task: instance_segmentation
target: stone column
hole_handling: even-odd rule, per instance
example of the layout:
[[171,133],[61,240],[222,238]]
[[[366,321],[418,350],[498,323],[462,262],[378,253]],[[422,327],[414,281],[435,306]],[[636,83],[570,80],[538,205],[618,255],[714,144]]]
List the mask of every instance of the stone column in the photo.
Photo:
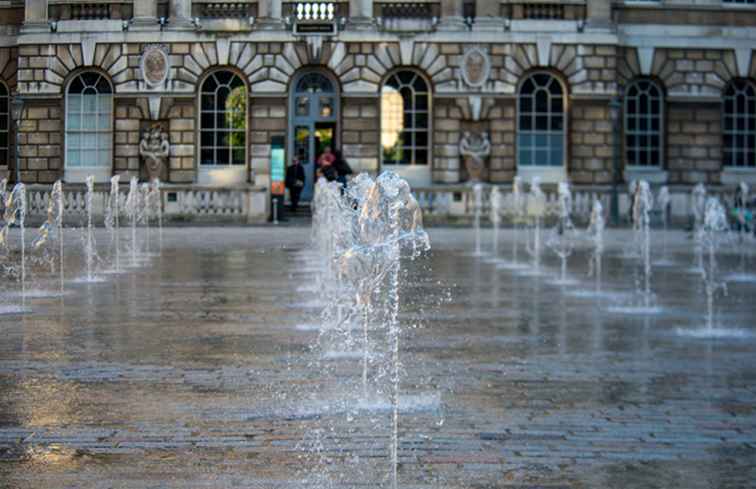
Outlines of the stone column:
[[472,28],[477,31],[502,31],[504,27],[504,21],[501,15],[501,10],[500,2],[487,0],[476,0],[475,9],[475,20]]
[[258,5],[258,17],[255,22],[255,28],[263,30],[277,30],[283,28],[282,15],[282,0],[259,0]]
[[170,0],[169,8],[170,8],[169,28],[174,29],[183,30],[192,28],[191,18],[192,20],[192,4],[191,0]]
[[607,27],[611,24],[611,2],[604,0],[587,0],[587,22],[588,26]]
[[133,19],[132,28],[142,29],[153,28],[157,28],[158,21],[157,20],[157,2],[153,0],[134,0],[133,7]]
[[463,13],[463,0],[441,0],[441,18],[438,26],[438,30],[449,31],[462,31],[468,29],[464,22]]
[[49,29],[48,22],[48,4],[47,0],[25,0],[25,16],[23,30],[27,31],[32,30],[43,30],[45,31]]
[[363,30],[372,29],[375,25],[373,15],[373,0],[350,0],[349,5],[349,17],[348,26],[354,29]]

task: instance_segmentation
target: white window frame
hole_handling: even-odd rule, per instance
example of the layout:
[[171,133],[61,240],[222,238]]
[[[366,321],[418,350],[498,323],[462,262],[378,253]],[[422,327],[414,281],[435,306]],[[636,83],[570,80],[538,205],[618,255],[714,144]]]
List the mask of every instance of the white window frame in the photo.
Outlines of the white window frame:
[[[517,102],[515,143],[517,175],[529,182],[534,176],[540,177],[542,182],[549,183],[567,180],[567,163],[569,147],[569,117],[568,92],[567,87],[561,78],[549,70],[538,70],[529,73],[523,77],[518,85],[516,95]],[[545,132],[533,129],[525,130],[521,129],[522,99],[522,88],[527,81],[538,75],[547,75],[554,81],[550,83],[558,83],[561,90],[563,127],[561,131],[555,131],[550,129],[546,130],[548,137],[561,132],[562,150],[562,160],[560,165],[523,164],[520,159],[520,137],[523,132]],[[534,123],[538,113],[535,110],[535,93],[544,87],[537,87],[532,98],[534,104],[530,113]],[[549,92],[549,110],[546,114],[550,125],[552,112],[550,99],[554,96]]]
[[[385,76],[380,86],[379,97],[379,127],[378,149],[381,168],[393,171],[404,178],[412,185],[417,186],[430,185],[433,165],[435,160],[433,152],[433,85],[427,76],[417,69],[410,67],[398,67]],[[427,108],[424,112],[427,116],[427,124],[425,130],[427,134],[427,142],[424,148],[427,155],[427,162],[419,164],[415,162],[415,155],[418,148],[414,142],[412,146],[412,159],[409,164],[389,163],[385,162],[382,140],[383,134],[383,91],[389,80],[404,72],[408,72],[413,74],[426,84]],[[413,99],[415,94],[415,89],[412,85],[414,78],[412,83],[408,84],[402,82],[402,86],[408,86],[413,92]],[[410,132],[416,132],[414,124]],[[403,107],[403,112],[407,109]]]
[[[633,170],[650,170],[654,169],[663,170],[665,157],[665,97],[664,90],[655,80],[648,78],[640,78],[634,80],[626,87],[623,99],[623,158],[626,168]],[[658,160],[651,163],[643,164],[629,161],[628,152],[631,149],[628,144],[628,139],[631,135],[637,138],[645,137],[650,138],[658,137],[659,144],[658,149]],[[632,148],[637,151],[644,151],[653,154],[653,145],[636,143]],[[642,110],[640,106],[640,99],[643,94],[649,97],[647,106]],[[658,99],[659,105],[658,113],[652,113],[652,104],[654,98]],[[647,120],[648,126],[647,130],[641,130],[638,126],[641,119]],[[629,106],[631,99],[634,99],[636,108],[634,115],[630,113]],[[632,98],[628,93],[634,86],[640,93]],[[653,118],[658,118],[658,130],[652,129],[652,122]],[[630,120],[631,116],[635,119],[636,127],[630,129]],[[649,86],[649,90],[642,90],[639,86],[646,82]],[[657,91],[656,97],[650,93],[651,87]]]
[[[249,85],[245,77],[235,70],[223,67],[209,71],[202,77],[197,87],[197,91],[196,146],[196,160],[197,182],[201,184],[224,186],[245,184],[248,180],[249,168],[249,146],[250,142],[249,123]],[[202,97],[211,92],[204,92],[204,86],[208,79],[220,72],[228,72],[241,81],[245,90],[244,105],[244,164],[231,164],[233,149],[229,150],[230,161],[226,163],[202,164],[202,136],[203,132],[202,119],[203,112]],[[218,86],[212,95],[217,98]],[[207,130],[218,131],[215,127]],[[216,114],[214,108],[212,113]]]
[[[114,122],[114,87],[110,79],[102,73],[92,70],[86,70],[78,73],[69,80],[65,87],[64,100],[64,178],[66,182],[84,182],[88,176],[94,176],[96,180],[106,180],[112,175],[114,151],[113,130]],[[96,86],[102,78],[109,86],[110,110],[109,114],[99,111],[99,98],[96,104],[94,115],[96,119],[94,131],[105,140],[109,140],[109,147],[101,149],[99,145],[101,141],[98,136],[96,149],[98,158],[103,149],[108,151],[108,161],[103,161],[103,164],[85,166],[81,165],[73,166],[69,160],[69,153],[71,143],[70,138],[75,134],[85,134],[90,131],[82,128],[76,129],[70,128],[70,92],[71,84],[79,78],[85,86],[81,93],[75,95],[82,95],[81,102],[85,93],[90,88],[95,90],[95,96],[102,95],[97,91]],[[99,77],[93,86],[84,82],[84,75],[92,74]],[[101,129],[99,123],[102,115],[109,115],[108,119],[109,127]],[[81,105],[78,115],[83,118],[86,114]]]

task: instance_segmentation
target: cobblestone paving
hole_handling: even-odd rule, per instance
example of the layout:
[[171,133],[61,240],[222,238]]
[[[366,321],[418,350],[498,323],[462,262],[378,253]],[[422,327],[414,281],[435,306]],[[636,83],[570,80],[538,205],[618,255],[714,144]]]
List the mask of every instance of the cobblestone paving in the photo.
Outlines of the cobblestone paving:
[[[354,420],[337,407],[341,394],[357,381],[359,366],[352,360],[333,360],[322,371],[315,366],[319,295],[313,289],[308,229],[166,229],[164,253],[145,266],[96,284],[71,285],[66,297],[30,299],[31,314],[0,317],[0,487],[18,489],[103,488],[267,488],[318,487],[309,477],[320,472],[339,475],[337,487],[359,488],[384,486],[388,462],[389,414],[379,412]],[[756,307],[751,301],[756,283],[731,284],[720,305],[720,323],[749,332],[739,339],[695,340],[678,332],[702,327],[705,302],[697,276],[684,271],[692,261],[684,235],[669,236],[676,266],[655,269],[653,284],[664,312],[656,317],[608,314],[607,303],[570,294],[593,286],[585,274],[587,256],[583,251],[570,258],[571,286],[553,285],[558,264],[546,253],[547,276],[528,278],[500,268],[485,258],[469,256],[471,233],[461,230],[436,230],[431,234],[434,250],[424,263],[410,264],[402,294],[404,399],[418,401],[421,408],[403,410],[400,420],[400,485],[404,488],[756,488]],[[634,288],[633,261],[623,256],[628,233],[615,232],[608,245],[606,288],[626,298]],[[299,450],[326,425],[320,454],[329,463],[318,465]],[[737,257],[723,257],[724,269],[736,268]],[[508,251],[507,232],[502,239],[502,255]],[[14,284],[6,284],[4,295],[13,292]],[[33,288],[50,286],[43,278]]]

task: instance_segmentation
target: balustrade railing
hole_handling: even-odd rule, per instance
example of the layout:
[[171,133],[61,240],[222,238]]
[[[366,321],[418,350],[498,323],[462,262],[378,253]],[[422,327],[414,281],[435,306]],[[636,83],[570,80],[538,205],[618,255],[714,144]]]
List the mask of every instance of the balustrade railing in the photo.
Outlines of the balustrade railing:
[[132,2],[126,2],[122,1],[114,2],[77,2],[69,0],[67,1],[56,1],[50,2],[49,9],[49,16],[51,20],[130,20],[133,16],[133,7]]
[[304,1],[298,2],[287,2],[283,3],[282,8],[283,15],[298,23],[325,23],[335,21],[342,17],[348,17],[348,3],[340,2]]
[[247,19],[257,15],[257,3],[246,1],[195,1],[192,8],[193,16],[196,17],[211,19]]
[[380,24],[384,30],[406,32],[431,30],[441,13],[441,9],[440,2],[382,2],[374,4],[374,14]]
[[[194,222],[211,221],[257,222],[264,221],[267,217],[267,189],[258,187],[220,188],[164,184],[161,188],[161,194],[163,213],[166,223],[173,221]],[[87,213],[86,188],[82,185],[64,185],[64,221],[67,226],[81,225]],[[27,186],[27,216],[30,224],[41,222],[47,217],[48,204],[52,186],[36,185]],[[110,188],[104,185],[96,185],[93,197],[93,213],[100,220],[105,214]],[[121,193],[121,210],[124,207],[128,189],[124,184]]]
[[558,2],[554,1],[536,1],[510,0],[502,5],[502,13],[503,17],[513,20],[585,20],[586,14],[586,6],[584,1],[580,0],[570,0]]

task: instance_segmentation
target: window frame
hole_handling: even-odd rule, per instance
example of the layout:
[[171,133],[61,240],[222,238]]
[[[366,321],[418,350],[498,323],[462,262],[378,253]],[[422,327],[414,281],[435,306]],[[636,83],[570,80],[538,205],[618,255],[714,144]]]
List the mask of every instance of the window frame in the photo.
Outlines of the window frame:
[[[647,77],[635,78],[625,86],[622,98],[622,159],[626,168],[648,170],[657,169],[661,170],[665,168],[666,146],[666,94],[664,88],[657,80]],[[651,108],[647,106],[648,112],[644,113],[640,112],[640,100],[642,93],[633,96],[636,104],[635,123],[644,118],[648,123],[651,128],[651,123],[654,118],[659,117],[658,130],[649,129],[642,131],[638,128],[630,130],[629,118],[630,118],[629,104],[631,96],[627,93],[635,86],[640,91],[639,85],[646,83],[658,92],[659,111],[657,115],[651,113]],[[636,161],[630,162],[628,156],[628,140],[629,136],[642,137],[655,137],[657,131],[659,144],[657,161],[653,163],[641,164]],[[641,150],[652,153],[653,146],[637,144],[632,147],[637,151]],[[654,98],[648,100],[648,105],[652,104]],[[649,90],[645,90],[645,94],[650,97]]]
[[[196,168],[205,170],[240,169],[245,169],[249,167],[250,143],[249,130],[250,126],[249,95],[249,84],[245,76],[237,70],[230,67],[220,67],[209,71],[202,77],[197,85],[196,150]],[[229,95],[236,87],[232,89],[231,86],[234,79],[238,79],[244,89],[244,130],[236,130],[228,128],[222,129],[217,128],[217,114],[233,113],[227,110],[217,111],[218,97],[217,91],[222,87],[229,87]],[[229,162],[219,163],[217,158],[218,148],[224,148],[215,144],[211,147],[213,151],[213,164],[203,164],[202,151],[207,148],[203,145],[202,138],[204,132],[211,132],[214,136],[214,143],[217,143],[217,133],[243,133],[244,137],[243,147],[244,153],[243,162],[239,164],[233,164],[233,151],[241,146],[229,146]],[[205,92],[204,88],[209,79],[224,71],[232,75],[228,82],[223,84],[216,78],[215,80],[218,84],[213,92]],[[209,111],[203,109],[203,95],[213,95],[213,109]],[[203,114],[213,113],[213,128],[203,129]]]
[[[91,69],[86,69],[75,73],[65,84],[64,99],[64,109],[63,114],[64,126],[63,166],[67,181],[78,180],[83,180],[86,174],[96,174],[101,177],[112,174],[114,159],[114,137],[115,99],[115,88],[110,78],[105,73]],[[84,86],[83,90],[74,94],[83,96],[85,91],[90,88],[97,90],[96,86],[101,79],[106,82],[110,90],[107,94],[110,99],[109,126],[108,130],[99,130],[100,116],[105,115],[99,111],[99,101],[95,113],[97,119],[95,132],[103,136],[107,135],[109,142],[108,152],[109,156],[108,161],[101,165],[81,165],[73,166],[69,160],[69,151],[71,147],[71,137],[74,131],[78,134],[83,134],[91,130],[82,129],[74,129],[70,128],[71,92],[71,86],[79,78]],[[97,82],[93,85],[85,83],[83,77],[89,74],[98,76]],[[82,104],[78,114],[81,117],[86,114]],[[98,138],[97,154],[101,152]],[[76,177],[69,179],[68,174]],[[95,95],[102,95],[98,90]],[[77,149],[82,150],[81,145]]]
[[[400,67],[388,73],[381,82],[379,92],[379,126],[378,143],[379,159],[381,167],[385,165],[394,169],[405,168],[413,168],[418,169],[423,168],[432,169],[434,160],[433,147],[433,87],[427,76],[417,69],[410,67]],[[395,78],[399,84],[399,88],[392,87],[400,93],[402,88],[406,87],[412,90],[413,107],[410,111],[413,115],[413,125],[409,132],[415,134],[419,132],[425,132],[427,136],[426,144],[420,147],[414,141],[411,145],[411,157],[409,163],[405,164],[395,160],[388,162],[384,157],[383,137],[384,131],[383,96],[385,87]],[[418,93],[424,94],[427,99],[427,109],[418,111],[415,100]],[[414,116],[418,113],[425,114],[427,123],[422,131],[418,131]],[[425,85],[425,92],[417,92],[412,85],[418,77]],[[410,83],[400,82],[399,73],[410,73],[415,76]],[[416,158],[418,149],[426,151],[426,161],[418,164]],[[403,98],[402,115],[407,112]],[[403,127],[401,133],[409,130]],[[408,147],[402,144],[403,149]]]
[[[734,123],[732,129],[727,130],[727,118],[732,117],[736,122],[739,113],[735,110],[731,115],[727,111],[727,91],[736,84],[743,83],[745,87],[750,87],[752,95],[748,96],[756,108],[756,83],[751,79],[738,77],[730,80],[723,89],[722,94],[721,117],[722,123],[721,128],[722,168],[732,171],[756,171],[756,109],[750,114],[748,110],[748,97],[746,101],[746,110],[742,115],[746,122],[745,130],[739,131]],[[750,161],[746,159],[744,165],[731,164],[736,154],[743,152],[746,156],[750,153],[754,154]],[[729,146],[734,150],[730,152],[733,156],[728,157],[726,149],[728,146],[726,141],[729,135],[735,142]],[[736,142],[738,136],[744,136],[744,144],[740,147]],[[754,139],[754,145],[749,147],[748,139]],[[738,94],[736,92],[733,102],[735,109]],[[736,88],[737,92],[743,91]]]
[[[567,85],[559,75],[549,70],[535,70],[525,74],[517,85],[516,104],[515,153],[515,160],[518,171],[522,169],[533,171],[559,170],[566,172],[569,152],[569,133],[570,129],[569,120],[570,116],[569,105],[569,94]],[[561,164],[557,165],[547,164],[523,164],[521,160],[520,149],[521,151],[520,136],[524,130],[521,126],[522,103],[523,99],[522,89],[526,82],[538,75],[547,75],[555,82],[559,84],[561,90],[562,108],[561,116],[563,125],[561,130],[562,158]],[[545,113],[550,124],[552,113],[552,98],[556,97],[549,92],[549,111]],[[534,121],[540,112],[535,111],[535,95],[533,95],[533,109],[529,112]],[[551,136],[558,131],[549,130],[547,136]],[[535,129],[528,129],[530,133],[543,132]],[[548,147],[549,161],[551,160],[551,146]],[[537,86],[535,91],[548,87],[550,83],[546,87]]]

